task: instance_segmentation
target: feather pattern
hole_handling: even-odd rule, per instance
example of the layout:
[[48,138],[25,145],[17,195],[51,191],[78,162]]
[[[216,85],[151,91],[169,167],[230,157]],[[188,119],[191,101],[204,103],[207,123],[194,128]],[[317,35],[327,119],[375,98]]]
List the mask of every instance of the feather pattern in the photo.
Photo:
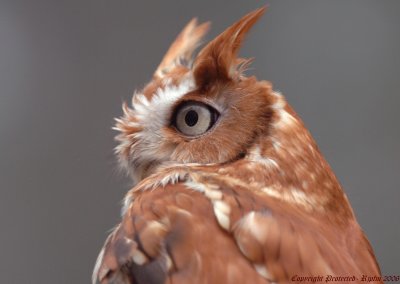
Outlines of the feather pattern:
[[[366,275],[381,275],[371,246],[357,222],[346,195],[304,124],[280,93],[273,91],[271,83],[243,75],[250,61],[236,57],[245,36],[266,9],[261,8],[245,16],[205,46],[194,60],[193,66],[181,62],[191,60],[195,47],[208,28],[208,24],[198,25],[195,19],[187,25],[175,41],[157,69],[151,82],[133,97],[131,106],[123,104],[123,117],[116,119],[115,129],[119,132],[116,152],[123,165],[132,176],[136,184],[125,196],[121,222],[108,237],[96,261],[92,282],[115,283],[289,283],[296,276],[330,275],[346,282],[346,277]],[[204,134],[193,137],[185,135],[173,123],[174,114],[181,105],[194,102],[218,110],[218,119]]]

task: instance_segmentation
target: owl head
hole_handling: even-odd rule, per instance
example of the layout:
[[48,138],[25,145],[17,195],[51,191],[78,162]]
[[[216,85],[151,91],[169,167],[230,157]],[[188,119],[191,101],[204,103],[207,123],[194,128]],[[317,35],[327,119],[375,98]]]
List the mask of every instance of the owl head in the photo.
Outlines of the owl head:
[[190,21],[172,44],[155,72],[151,81],[140,91],[134,94],[130,105],[123,103],[123,116],[116,119],[115,130],[120,131],[116,138],[119,144],[116,148],[116,152],[122,164],[137,182],[153,173],[158,167],[173,164],[209,164],[228,163],[243,158],[260,137],[268,135],[274,117],[280,114],[276,111],[283,108],[283,98],[272,91],[271,83],[264,81],[258,81],[254,76],[246,77],[244,73],[251,60],[238,57],[238,51],[248,31],[265,12],[265,8],[261,8],[246,15],[219,35],[198,52],[197,56],[193,56],[194,51],[209,28],[209,23],[198,25],[196,19]]

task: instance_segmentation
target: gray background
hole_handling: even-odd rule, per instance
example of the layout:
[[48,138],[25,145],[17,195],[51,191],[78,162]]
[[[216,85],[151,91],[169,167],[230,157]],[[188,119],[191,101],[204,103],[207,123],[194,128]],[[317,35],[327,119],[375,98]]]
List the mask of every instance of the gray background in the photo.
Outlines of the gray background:
[[[119,219],[120,201],[129,187],[129,180],[117,172],[112,150],[114,146],[113,117],[119,116],[121,103],[148,80],[172,40],[187,21],[197,15],[201,21],[211,20],[213,24],[209,39],[249,11],[266,3],[257,1],[146,1],[99,0],[93,1],[2,1],[0,5],[0,277],[0,283],[88,283],[96,256],[109,230]],[[400,99],[400,1],[354,1],[297,1],[269,0],[270,10],[250,34],[241,55],[257,57],[251,72],[260,78],[271,80],[277,89],[282,91],[306,123],[346,190],[360,223],[370,239],[384,274],[400,274],[399,170],[400,154],[399,147],[400,131],[398,114]]]

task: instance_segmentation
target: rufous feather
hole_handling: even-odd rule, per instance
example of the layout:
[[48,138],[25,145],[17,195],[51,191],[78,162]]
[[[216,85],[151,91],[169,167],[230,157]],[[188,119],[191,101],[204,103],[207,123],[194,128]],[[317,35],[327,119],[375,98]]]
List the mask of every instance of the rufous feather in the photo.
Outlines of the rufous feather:
[[196,18],[193,18],[185,27],[177,37],[168,50],[164,56],[161,62],[155,72],[153,77],[161,78],[172,69],[178,65],[183,61],[189,62],[194,51],[198,45],[200,41],[208,31],[210,23],[208,22],[198,25]]
[[266,8],[262,7],[246,15],[227,29],[203,48],[199,53],[194,63],[193,70],[197,86],[203,88],[217,79],[224,80],[232,79],[237,74],[237,55],[239,50],[246,35],[252,27],[265,12]]

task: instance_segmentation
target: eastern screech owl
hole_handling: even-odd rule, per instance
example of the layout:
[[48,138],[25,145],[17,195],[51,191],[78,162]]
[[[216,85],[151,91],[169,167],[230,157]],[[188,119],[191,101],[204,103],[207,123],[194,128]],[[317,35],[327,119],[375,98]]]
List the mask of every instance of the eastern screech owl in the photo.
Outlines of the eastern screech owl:
[[118,132],[116,152],[122,165],[131,175],[136,184],[126,195],[122,212],[122,220],[108,238],[98,258],[93,275],[93,282],[114,283],[280,283],[300,281],[300,276],[331,275],[346,282],[345,277],[381,274],[372,249],[356,220],[348,200],[337,180],[303,123],[286,101],[282,95],[272,89],[271,83],[243,75],[250,60],[237,57],[239,47],[251,27],[263,14],[265,9],[261,8],[245,16],[210,42],[193,58],[193,52],[208,29],[208,23],[198,25],[195,19],[186,26],[173,43],[155,72],[152,80],[142,91],[135,94],[130,105],[123,104],[123,116],[117,119],[115,128]]

